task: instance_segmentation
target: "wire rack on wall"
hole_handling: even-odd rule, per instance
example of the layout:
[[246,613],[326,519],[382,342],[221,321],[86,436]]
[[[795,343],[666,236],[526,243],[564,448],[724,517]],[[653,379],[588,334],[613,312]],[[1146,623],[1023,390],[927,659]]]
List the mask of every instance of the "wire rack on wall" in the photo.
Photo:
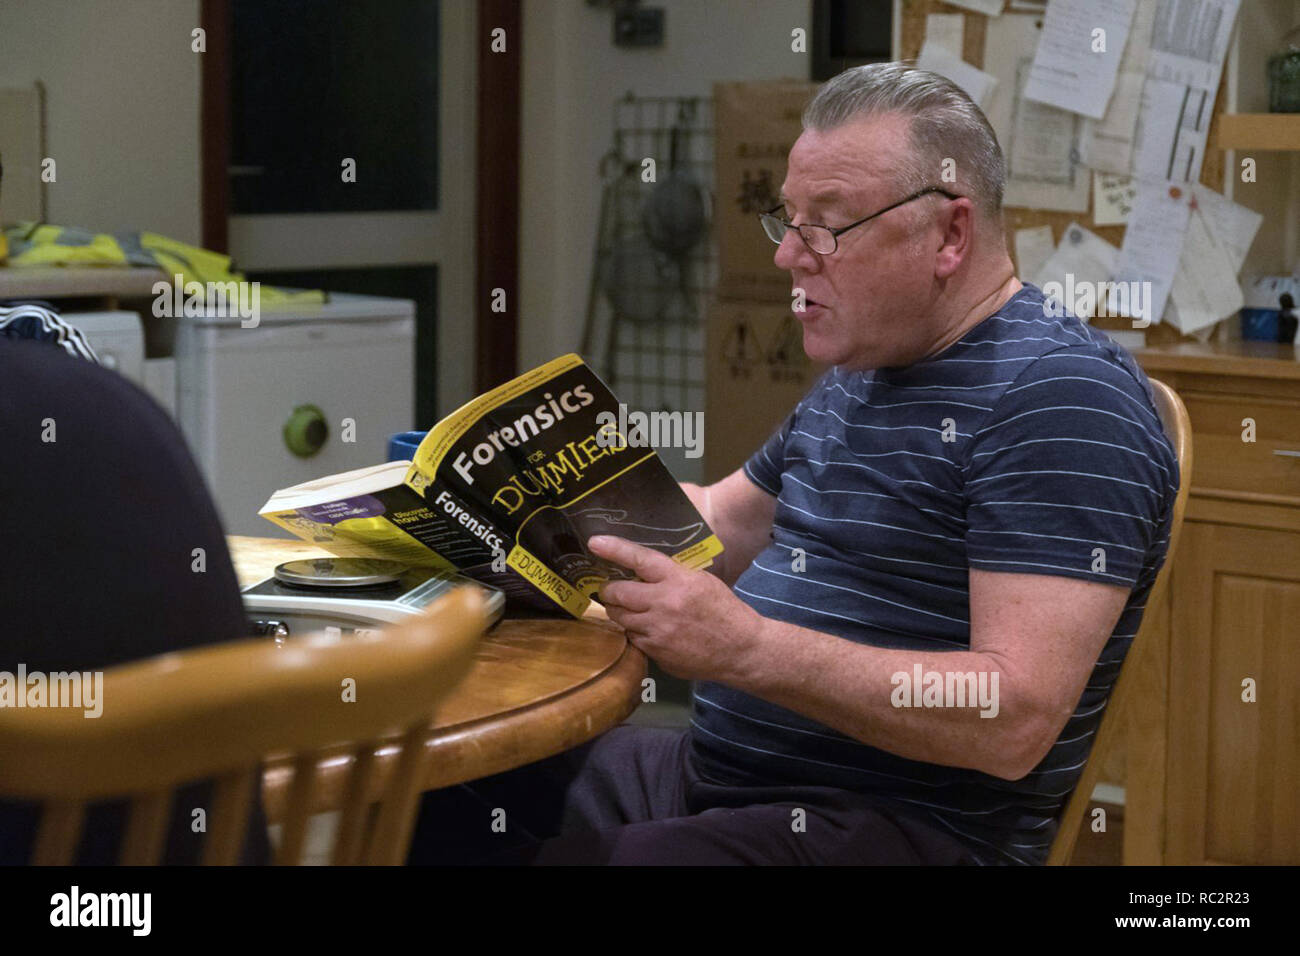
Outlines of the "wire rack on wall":
[[[704,318],[716,279],[716,245],[712,230],[713,188],[712,102],[707,98],[636,97],[630,91],[614,103],[614,145],[601,162],[602,196],[594,263],[581,352],[630,408],[646,411],[702,411],[704,402]],[[647,160],[654,160],[652,180]]]

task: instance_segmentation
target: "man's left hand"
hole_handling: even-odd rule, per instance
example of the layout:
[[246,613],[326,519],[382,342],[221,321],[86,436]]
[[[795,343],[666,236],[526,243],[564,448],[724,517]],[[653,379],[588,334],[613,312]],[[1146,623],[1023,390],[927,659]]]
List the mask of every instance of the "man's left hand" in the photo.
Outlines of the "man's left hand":
[[600,535],[590,538],[587,545],[593,554],[634,571],[639,581],[608,581],[597,594],[611,620],[624,627],[630,642],[657,662],[667,673],[681,678],[725,681],[728,676],[736,674],[759,635],[764,618],[737,598],[725,583],[703,570],[690,570],[660,552],[617,537]]

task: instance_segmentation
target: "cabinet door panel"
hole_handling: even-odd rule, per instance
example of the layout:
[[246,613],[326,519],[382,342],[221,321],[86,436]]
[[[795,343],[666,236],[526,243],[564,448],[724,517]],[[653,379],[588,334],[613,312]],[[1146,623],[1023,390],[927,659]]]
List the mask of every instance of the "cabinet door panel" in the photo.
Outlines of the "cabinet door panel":
[[[1174,569],[1169,694],[1166,863],[1178,863],[1300,864],[1300,641],[1300,534],[1188,522]],[[1254,681],[1255,702],[1243,701],[1243,681]]]

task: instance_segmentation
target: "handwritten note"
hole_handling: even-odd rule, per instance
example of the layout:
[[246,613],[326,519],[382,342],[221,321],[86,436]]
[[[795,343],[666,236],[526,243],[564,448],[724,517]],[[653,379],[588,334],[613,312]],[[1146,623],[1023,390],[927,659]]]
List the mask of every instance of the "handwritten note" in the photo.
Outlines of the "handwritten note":
[[1127,223],[1137,192],[1137,187],[1129,177],[1093,172],[1093,225],[1117,225]]

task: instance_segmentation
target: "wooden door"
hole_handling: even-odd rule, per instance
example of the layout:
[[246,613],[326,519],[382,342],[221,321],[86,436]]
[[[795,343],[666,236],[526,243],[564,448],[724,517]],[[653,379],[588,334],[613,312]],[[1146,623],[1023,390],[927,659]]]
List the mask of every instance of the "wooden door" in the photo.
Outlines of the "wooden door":
[[[1300,533],[1188,521],[1173,571],[1168,696],[1165,864],[1300,864]],[[1244,700],[1248,680],[1254,684],[1254,701]]]

